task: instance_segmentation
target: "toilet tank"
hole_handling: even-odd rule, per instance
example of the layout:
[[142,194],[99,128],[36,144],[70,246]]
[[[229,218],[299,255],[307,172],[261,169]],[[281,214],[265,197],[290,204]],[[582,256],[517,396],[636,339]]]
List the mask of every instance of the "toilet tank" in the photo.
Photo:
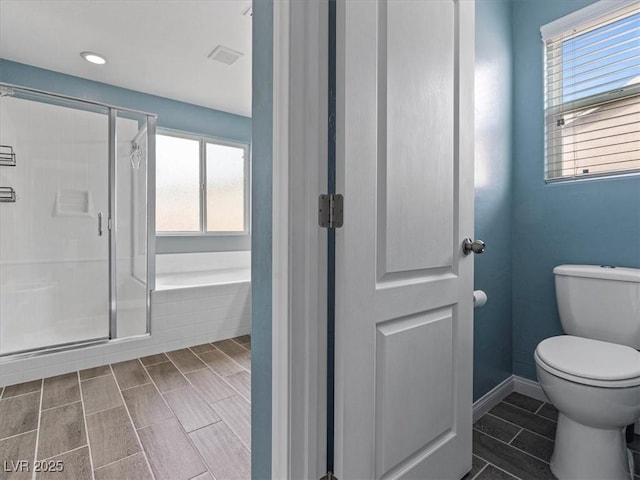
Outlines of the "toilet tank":
[[619,267],[587,265],[561,265],[554,268],[556,294],[559,313],[563,329],[567,334],[626,345],[640,350],[640,269]]

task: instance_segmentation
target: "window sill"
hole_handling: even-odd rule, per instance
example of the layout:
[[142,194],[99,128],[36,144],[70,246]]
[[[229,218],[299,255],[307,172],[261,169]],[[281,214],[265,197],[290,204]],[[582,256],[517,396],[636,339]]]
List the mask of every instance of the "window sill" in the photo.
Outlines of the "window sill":
[[577,177],[566,177],[554,179],[549,179],[545,180],[545,184],[549,186],[556,185],[562,185],[596,181],[611,180],[636,179],[640,179],[640,171],[630,171],[626,172],[613,174],[608,173],[588,175],[584,175]]

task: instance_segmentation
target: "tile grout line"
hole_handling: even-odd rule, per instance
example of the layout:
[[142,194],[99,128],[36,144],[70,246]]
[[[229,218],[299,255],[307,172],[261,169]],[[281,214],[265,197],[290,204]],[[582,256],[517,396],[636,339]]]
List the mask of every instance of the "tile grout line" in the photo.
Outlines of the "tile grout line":
[[[492,439],[493,439],[502,443],[505,445],[510,447],[518,451],[527,455],[544,463],[545,464],[549,465],[550,463],[543,459],[538,457],[515,446],[510,443],[507,443],[500,439],[484,432],[482,432],[478,430],[475,431],[477,431],[484,434]],[[522,430],[527,430],[523,428],[522,428]],[[533,433],[535,432],[531,432],[529,433]],[[549,440],[548,437],[547,440]],[[547,437],[542,437],[545,438]]]
[[[178,363],[171,359],[167,353],[165,354],[169,360],[183,377],[188,381],[185,375],[207,368],[208,365],[196,354],[188,348],[184,348],[195,356],[203,365],[202,367],[186,372],[183,372],[181,368],[176,364]],[[176,390],[184,387],[178,387],[170,391]],[[167,363],[166,361],[161,363]],[[149,365],[150,367],[155,365]],[[182,348],[178,350],[183,350]],[[172,352],[167,352],[170,353]]]
[[[220,417],[220,420],[213,422],[210,424],[199,427],[189,432],[186,432],[186,429],[185,431],[186,435],[199,431],[212,425],[214,425],[218,423],[225,423]],[[208,406],[210,405],[208,404],[207,404]]]
[[515,427],[520,428],[527,431],[527,432],[535,434],[548,440],[554,442],[555,440],[556,439],[551,439],[545,436],[535,432],[523,426],[510,421],[503,418],[495,415],[488,412],[488,413],[484,415],[489,415]]
[[[509,472],[503,468],[500,467],[491,462],[484,458],[479,455],[476,455],[483,460],[488,464],[483,467],[483,471],[488,465],[490,465],[498,470],[503,472],[512,477],[518,480],[522,480],[521,478],[514,474]],[[473,478],[475,479],[480,473],[480,472]]]
[[[150,473],[151,473],[152,479],[156,480],[155,474],[151,467],[150,463],[147,456],[144,446],[139,436],[138,431],[132,418],[127,404],[122,393],[122,390],[116,378],[115,373],[111,364],[108,364],[111,371],[113,375],[116,380],[116,384],[122,402],[137,440],[146,463]],[[139,363],[142,364],[139,360],[138,358]]]
[[44,461],[50,460],[57,457],[71,453],[79,450],[83,448],[88,447],[88,444],[85,444],[78,447],[73,448],[60,453],[58,453],[49,457],[42,459]]
[[485,465],[483,465],[479,471],[471,478],[468,480],[473,480],[477,478],[487,467],[489,464],[489,462],[488,462],[481,457],[479,455],[478,458],[481,458],[484,462],[485,460]]
[[[210,403],[206,398],[202,398],[205,402],[216,414],[220,418],[220,422],[215,422],[207,426],[222,422],[238,440],[243,447],[251,454],[251,450],[244,444],[238,435],[220,416],[213,406],[216,403],[231,398],[236,395],[243,399],[244,399],[241,393],[225,380],[225,377],[219,374],[197,354],[192,351],[192,352],[198,359],[204,363],[205,367],[209,369],[212,373],[222,379],[225,384],[227,384],[232,391],[236,392],[235,395],[221,399],[216,402]],[[182,424],[178,421],[181,428],[184,432],[189,441],[193,446],[202,459],[207,470],[215,479],[216,477],[209,469],[209,467],[206,461],[192,440],[189,434],[184,428]],[[166,355],[179,372],[196,392],[198,392],[198,388],[193,385],[190,380],[177,366],[168,355]],[[212,343],[209,343],[215,348],[245,371],[244,367],[237,362],[225,352],[219,349]],[[164,393],[169,393],[167,392],[160,392],[164,400]],[[196,431],[201,429],[206,427],[201,427],[200,429],[196,429]],[[170,406],[168,407],[173,411]],[[246,350],[251,351],[245,348]]]
[[28,433],[37,432],[37,428],[31,430],[20,433],[5,437],[1,438],[0,437],[0,442],[7,440],[13,439],[20,436],[28,434]]
[[224,377],[220,375],[212,368],[208,366],[209,370],[214,374],[220,378],[233,392],[236,392],[234,394],[224,398],[221,398],[214,402],[207,402],[207,404],[212,405],[213,403],[217,403],[220,401],[225,400],[234,396],[238,395],[242,396],[233,386],[226,381]]
[[526,409],[510,403],[503,400],[503,401],[499,403],[503,403],[511,407],[513,407],[521,411],[544,419],[552,422],[557,423],[557,422],[546,417],[541,416],[536,413]]
[[[250,348],[247,348],[245,345],[241,344],[233,339],[233,338],[229,339],[226,340],[230,340],[245,350],[249,352],[251,352]],[[219,349],[224,353],[227,353],[223,351],[224,350]],[[221,340],[217,342],[224,341],[225,340]]]
[[[214,371],[212,367],[207,364],[214,374],[218,375],[232,390],[236,392],[236,395],[248,402],[251,407],[251,401],[246,399],[236,388],[227,381],[226,382],[226,377],[231,375],[223,376]],[[220,417],[223,423],[240,442],[251,455],[251,449],[244,444],[237,432]],[[214,406],[215,404],[233,397],[228,397],[212,403],[207,402],[216,413],[216,415],[220,416]],[[241,367],[243,371],[247,371],[244,367],[237,362],[229,355],[225,352],[219,349],[223,355],[224,355]],[[235,341],[233,338],[230,340]],[[247,349],[249,352],[251,351]],[[251,374],[250,372],[247,373]]]
[[52,410],[70,405],[80,402],[82,400],[76,400],[70,402],[45,409],[42,409],[42,412],[46,412]]
[[142,453],[143,456],[145,456],[142,445],[141,446],[141,450],[132,454],[126,456],[108,463],[97,468],[96,471],[107,467],[119,462],[130,458]]
[[555,444],[555,439],[552,440],[545,436],[533,431],[527,429],[521,426],[522,430],[541,439],[552,443]]
[[[37,456],[40,437],[40,426],[42,414],[42,408],[44,389],[44,377],[41,381],[40,396],[38,408],[38,418],[36,430],[36,437],[34,455],[34,460],[33,458],[34,464],[38,460]],[[32,480],[36,480],[36,472],[34,467],[32,475]]]
[[507,444],[512,445],[512,442],[523,432],[524,428],[521,427],[520,429]]
[[[250,343],[250,339],[249,342],[245,342],[243,343],[238,341],[237,338],[239,338],[241,336],[245,336],[243,335],[242,335],[235,337],[234,337],[230,339],[237,343],[244,346],[246,344]],[[250,334],[244,334],[247,335],[251,336],[250,335]]]
[[477,431],[491,438],[492,439],[497,441],[518,451],[539,461],[547,465],[550,463],[534,455],[519,448],[509,444],[497,438],[482,432]]
[[[2,400],[8,400],[13,398],[17,398],[35,393],[36,393],[40,390],[38,390],[37,389],[32,391],[19,394],[10,396],[8,397],[4,396],[3,395]],[[45,379],[44,378],[40,380],[42,381]]]
[[[249,453],[251,453],[251,446],[247,446],[242,440],[239,435],[231,425],[227,424],[222,417],[220,417],[222,422],[240,442]],[[210,404],[216,414],[216,415],[220,416],[214,406],[216,404],[223,401],[230,399],[234,397],[227,397],[229,398],[219,400],[218,402],[214,402],[213,404]],[[243,398],[240,394],[236,395],[242,398]],[[251,424],[250,427],[250,434],[252,433],[251,430]]]
[[[199,359],[201,361],[205,364],[205,366],[213,371],[222,379],[240,372],[235,372],[231,374],[227,375],[222,375],[215,371],[215,369],[197,354],[194,353]],[[244,371],[250,373],[246,368],[236,361],[230,356],[224,352],[218,349],[217,351],[218,351],[236,365],[241,368],[241,371]],[[209,352],[205,352],[203,353],[207,353]]]
[[[220,350],[211,343],[205,343],[211,346],[212,348],[213,349],[209,350],[201,353],[205,353],[213,351],[218,351]],[[187,347],[193,354],[199,357],[199,354],[192,349],[197,346],[203,345],[205,344],[201,344],[195,346]]]
[[[107,374],[98,375],[93,377],[82,379],[80,376],[80,383],[93,380],[95,379],[102,378],[106,376],[112,375],[111,373],[107,373]],[[78,373],[80,372],[79,370]]]
[[118,388],[121,392],[123,391],[127,391],[132,389],[141,387],[147,385],[154,383],[150,381],[141,384],[126,388],[121,388],[120,384],[119,384],[116,379],[116,384]]
[[249,350],[246,345],[248,344],[246,343],[244,344],[239,342],[233,338],[229,339],[231,340],[237,344],[238,345],[248,350]]
[[[225,380],[227,376],[222,376],[211,367],[211,366],[198,356],[199,359],[205,363],[206,367],[214,374],[224,381],[225,384],[234,391],[236,395],[240,395],[243,399],[244,398],[241,393],[228,382]],[[220,350],[219,351],[229,359],[232,361],[242,369],[242,371],[246,371],[250,374],[243,366],[236,362],[228,355]],[[229,398],[232,396],[227,397],[217,400],[220,401]],[[205,400],[207,404],[212,405],[206,399]],[[188,378],[184,375],[187,380],[191,383]],[[240,373],[239,371],[234,373]],[[197,390],[195,386],[193,387]]]
[[83,390],[82,388],[79,371],[76,372],[78,381],[78,385],[80,396],[80,400],[82,411],[83,420],[83,424],[85,429],[86,440],[86,444],[88,449],[90,464],[91,472],[91,476],[92,480],[95,480],[94,465],[93,456],[91,448],[89,435],[87,421],[87,417],[84,402]]
[[[159,365],[163,363],[166,363],[170,361],[167,356],[167,360],[163,360],[159,362],[153,363],[146,365],[141,361],[141,358],[137,358],[143,366],[144,368],[149,367]],[[163,353],[166,357],[166,353],[163,352]]]
[[[177,417],[174,411],[171,407],[168,401],[164,398],[164,393],[159,390],[145,366],[143,364],[143,367],[149,376],[156,389],[169,410],[172,413],[185,437],[189,443],[189,444],[201,460],[203,465],[205,466],[205,472],[202,472],[193,478],[196,478],[206,472],[215,478],[215,475],[209,469],[209,467],[205,459],[189,435],[184,428],[184,427]],[[165,354],[169,360],[191,387],[198,391],[198,390],[180,370],[165,352]],[[204,397],[203,400],[209,407],[209,401],[208,403]]]
[[547,402],[542,402],[542,403],[539,408],[538,407],[534,413],[537,415],[539,415],[540,410],[543,408],[546,403]]
[[86,416],[92,416],[99,413],[102,413],[109,410],[115,409],[120,407],[122,405],[117,405],[119,406],[110,407],[100,410],[95,411],[90,413],[86,413]]
[[[510,403],[503,400],[503,401],[499,403],[504,403],[507,405],[515,408],[523,412],[525,412],[538,418],[557,424],[557,420],[555,420],[546,416],[542,415],[538,413],[546,403],[544,403],[535,411],[537,412],[531,412],[531,411]],[[497,417],[500,418],[502,417]]]
[[[138,359],[139,362],[142,366],[146,373],[150,379],[150,383],[153,385],[156,390],[160,395],[163,401],[169,410],[176,418],[175,413],[166,400],[162,391],[158,387],[156,383],[153,379],[146,366]],[[189,383],[188,379],[186,377],[177,367],[173,361],[169,360],[169,361],[183,378]],[[184,387],[179,387],[166,391],[168,392],[177,390]],[[167,363],[166,361],[161,363]],[[140,427],[145,429],[146,427]]]

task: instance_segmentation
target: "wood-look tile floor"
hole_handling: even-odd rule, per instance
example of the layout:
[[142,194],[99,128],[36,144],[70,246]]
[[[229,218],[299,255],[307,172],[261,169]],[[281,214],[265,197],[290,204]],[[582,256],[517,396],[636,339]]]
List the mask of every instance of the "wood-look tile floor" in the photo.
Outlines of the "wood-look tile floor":
[[[557,415],[557,410],[551,405],[514,392],[507,397],[476,422],[473,429],[473,469],[463,480],[524,480],[555,479],[549,465],[554,446]],[[634,442],[628,445],[634,457],[635,469],[635,480],[640,480],[640,436],[636,435]]]
[[[250,421],[251,338],[247,335],[206,344],[7,387],[0,390],[0,480],[44,479],[59,480],[205,480],[249,479],[251,435]],[[38,461],[46,461],[40,465],[41,472],[33,473]],[[60,465],[61,461],[65,469],[56,472]]]

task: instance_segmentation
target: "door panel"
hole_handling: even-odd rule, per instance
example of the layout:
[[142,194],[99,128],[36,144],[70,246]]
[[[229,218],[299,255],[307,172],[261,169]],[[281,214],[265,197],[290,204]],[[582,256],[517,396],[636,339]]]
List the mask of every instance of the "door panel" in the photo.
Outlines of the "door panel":
[[391,0],[378,2],[344,1],[338,3],[337,158],[338,191],[345,193],[344,226],[336,231],[336,473],[340,479],[459,479],[471,468],[472,335],[472,292],[473,260],[461,254],[462,238],[473,235],[473,3],[469,1],[435,0]]
[[[414,455],[429,447],[430,442],[451,431],[450,427],[453,414],[453,321],[453,313],[450,306],[430,312],[424,312],[408,317],[381,323],[377,328],[376,351],[376,472],[386,472],[403,461],[410,450]],[[438,369],[414,368],[415,365],[436,365]],[[425,412],[424,405],[434,406]],[[423,418],[424,422],[415,422],[416,418]]]
[[[381,274],[447,266],[452,264],[450,244],[453,236],[453,164],[449,162],[431,162],[428,158],[451,158],[453,147],[453,92],[451,88],[453,77],[453,16],[454,4],[450,2],[384,2],[379,2],[378,53],[377,73],[379,78],[378,103],[379,204],[382,233],[379,237],[386,245],[379,246],[379,251],[387,257],[380,263],[385,266]],[[429,188],[425,188],[425,179],[431,180]]]

